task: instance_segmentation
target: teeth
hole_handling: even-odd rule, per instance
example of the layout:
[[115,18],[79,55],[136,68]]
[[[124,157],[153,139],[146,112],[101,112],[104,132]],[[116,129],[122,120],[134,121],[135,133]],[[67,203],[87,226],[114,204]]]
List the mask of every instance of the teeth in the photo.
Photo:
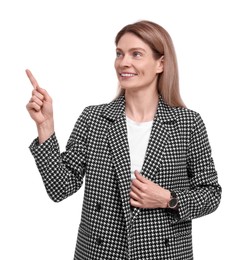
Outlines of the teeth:
[[127,77],[134,76],[136,74],[124,73],[119,74],[123,77]]

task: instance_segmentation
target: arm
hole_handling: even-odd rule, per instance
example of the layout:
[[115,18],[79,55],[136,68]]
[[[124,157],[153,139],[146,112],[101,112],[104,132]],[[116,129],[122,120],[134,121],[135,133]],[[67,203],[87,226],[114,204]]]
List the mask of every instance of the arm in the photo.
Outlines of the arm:
[[36,124],[38,133],[38,138],[31,144],[30,149],[35,159],[38,168],[40,172],[47,191],[51,199],[57,202],[62,200],[77,191],[81,187],[84,174],[85,163],[87,124],[87,113],[85,110],[78,120],[68,142],[65,153],[60,154],[59,146],[54,131],[54,123],[53,116],[52,99],[45,90],[41,88],[32,74],[29,70],[25,70],[30,81],[34,88],[32,92],[32,96],[26,107],[31,117]]
[[[190,182],[190,189],[185,189],[173,190],[176,194],[179,202],[176,209],[168,209],[168,211],[171,215],[173,222],[189,220],[211,213],[218,207],[221,197],[221,188],[218,182],[217,175],[211,155],[211,151],[205,126],[200,116],[198,115],[193,126],[191,141],[189,145],[189,150],[187,155],[188,161],[188,174]],[[137,172],[135,172],[136,179],[132,181],[130,196],[130,202],[132,206],[142,208],[168,208],[168,204],[170,200],[170,191],[149,180],[142,176]]]
[[39,145],[37,139],[31,144],[30,149],[35,159],[38,168],[41,175],[47,192],[49,196],[53,201],[58,202],[66,198],[74,193],[82,186],[86,163],[86,147],[87,125],[88,109],[85,109],[77,121],[67,144],[65,153],[60,153],[59,146],[56,138],[55,133],[43,143]]
[[217,174],[211,154],[211,148],[209,142],[208,137],[205,126],[200,116],[201,115],[197,115],[193,127],[192,135],[189,146],[188,155],[188,174],[190,182],[190,189],[180,190],[175,190],[179,200],[178,217],[179,218],[175,218],[175,222],[179,220],[182,221],[189,220],[203,216],[211,213],[217,209],[219,205],[221,199],[221,195],[222,189],[218,182]]

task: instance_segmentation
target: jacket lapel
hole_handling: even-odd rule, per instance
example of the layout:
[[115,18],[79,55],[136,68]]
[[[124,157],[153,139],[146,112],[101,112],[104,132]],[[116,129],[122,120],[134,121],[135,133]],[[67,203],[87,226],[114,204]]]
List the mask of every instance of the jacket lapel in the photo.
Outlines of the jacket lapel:
[[[165,147],[168,141],[171,134],[171,130],[175,128],[175,114],[172,108],[166,105],[160,96],[157,112],[154,119],[153,124],[147,149],[142,169],[141,174],[149,179],[154,182],[156,174],[158,174],[160,165],[164,156]],[[140,209],[136,208],[133,213],[133,221],[137,215],[140,211]]]
[[108,132],[108,141],[111,150],[113,162],[118,180],[118,184],[120,192],[122,203],[124,213],[126,222],[127,230],[129,232],[131,217],[130,201],[129,196],[131,182],[130,163],[130,158],[127,131],[125,113],[125,100],[123,95],[117,99],[109,104],[104,111],[104,115],[111,123]]
[[175,123],[176,121],[175,114],[172,108],[166,105],[163,101],[160,96],[157,112],[153,122],[153,124],[147,149],[142,170],[142,174],[153,182],[159,166],[162,161],[164,155],[165,147],[169,139],[169,135],[171,135],[171,131],[175,129]]

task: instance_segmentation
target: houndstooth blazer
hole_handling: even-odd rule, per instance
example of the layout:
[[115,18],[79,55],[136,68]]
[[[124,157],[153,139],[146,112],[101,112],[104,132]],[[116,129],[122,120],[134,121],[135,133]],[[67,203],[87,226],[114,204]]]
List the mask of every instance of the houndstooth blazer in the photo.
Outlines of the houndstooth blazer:
[[192,240],[192,219],[200,217],[215,211],[220,203],[221,195],[221,188],[218,182],[217,175],[211,155],[211,151],[205,126],[199,114],[188,109],[168,107],[160,97],[157,112],[155,116],[142,170],[144,176],[163,187],[176,192],[179,199],[179,211],[172,211],[168,209],[130,209],[129,196],[131,180],[130,171],[130,158],[125,115],[125,97],[121,96],[110,103],[96,106],[86,107],[77,121],[67,144],[66,151],[60,154],[58,143],[54,133],[45,143],[39,145],[37,139],[31,144],[30,149],[34,157],[48,194],[53,201],[58,202],[73,194],[80,188],[85,178],[85,185],[83,205],[74,259],[81,260],[113,259],[118,260],[186,260],[193,259]]

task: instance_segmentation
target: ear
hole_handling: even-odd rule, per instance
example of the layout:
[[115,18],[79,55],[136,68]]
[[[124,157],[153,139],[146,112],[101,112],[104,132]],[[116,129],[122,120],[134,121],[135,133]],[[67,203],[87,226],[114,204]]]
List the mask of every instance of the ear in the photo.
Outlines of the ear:
[[164,70],[164,56],[161,56],[158,60],[157,73],[162,73]]

